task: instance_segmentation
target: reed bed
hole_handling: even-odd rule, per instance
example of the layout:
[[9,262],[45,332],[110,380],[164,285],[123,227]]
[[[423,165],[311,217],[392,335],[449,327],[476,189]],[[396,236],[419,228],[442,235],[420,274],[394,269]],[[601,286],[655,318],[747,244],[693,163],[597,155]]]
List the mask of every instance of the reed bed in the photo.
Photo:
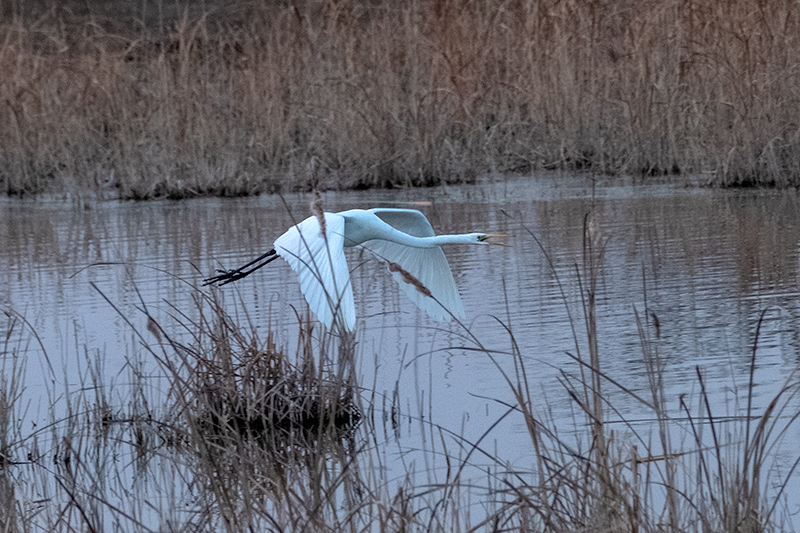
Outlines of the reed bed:
[[0,186],[8,196],[49,191],[95,191],[103,197],[146,198],[252,194],[281,190],[412,186],[469,181],[488,173],[526,173],[545,168],[639,175],[681,174],[721,186],[796,186],[800,181],[800,6],[787,0],[713,2],[709,0],[658,0],[607,2],[564,0],[370,2],[311,0],[297,3],[263,2],[145,3],[132,6],[119,2],[62,2],[47,10],[5,9],[0,32]]

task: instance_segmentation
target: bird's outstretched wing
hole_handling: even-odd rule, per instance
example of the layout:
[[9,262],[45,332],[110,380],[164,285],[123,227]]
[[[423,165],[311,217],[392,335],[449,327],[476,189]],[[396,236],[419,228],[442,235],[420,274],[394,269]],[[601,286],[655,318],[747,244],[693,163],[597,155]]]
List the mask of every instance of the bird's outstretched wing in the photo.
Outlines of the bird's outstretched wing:
[[[412,301],[434,319],[440,321],[449,321],[452,315],[461,320],[465,317],[463,305],[449,265],[441,248],[413,248],[382,240],[370,240],[362,244],[382,259],[396,263],[419,280],[431,293],[437,301],[435,301],[418,290],[414,285],[407,282],[399,272],[391,273],[401,288]],[[368,210],[394,228],[415,237],[431,237],[436,234],[428,220],[421,211],[410,209],[377,208]]]
[[391,226],[403,232],[416,237],[430,237],[436,235],[430,223],[423,213],[417,210],[409,209],[385,208],[375,208],[368,211],[374,214]]
[[344,237],[344,217],[333,213],[324,213],[327,239],[322,235],[319,220],[313,216],[294,226],[276,240],[274,246],[279,255],[284,258],[298,275],[301,290],[311,309],[320,321],[328,327],[350,331],[355,330],[355,305],[348,267],[343,249]]
[[451,319],[450,313],[458,319],[464,319],[465,313],[461,299],[447,260],[441,248],[413,248],[382,240],[370,240],[362,244],[380,258],[397,264],[420,281],[431,293],[435,300],[419,291],[415,285],[407,282],[399,272],[391,272],[400,287],[413,302],[435,320],[445,322]]

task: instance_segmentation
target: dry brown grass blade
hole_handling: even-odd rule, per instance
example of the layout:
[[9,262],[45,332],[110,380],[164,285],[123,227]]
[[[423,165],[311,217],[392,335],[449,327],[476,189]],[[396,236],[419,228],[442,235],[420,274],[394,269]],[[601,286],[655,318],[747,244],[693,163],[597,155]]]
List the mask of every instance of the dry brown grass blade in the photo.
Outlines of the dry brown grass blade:
[[326,221],[324,215],[323,204],[321,196],[319,192],[315,190],[314,194],[309,206],[312,214],[317,218],[320,228],[320,235],[327,240],[327,232]]
[[399,264],[389,261],[387,262],[390,272],[399,273],[405,283],[409,284],[415,287],[415,289],[426,297],[433,298],[431,291],[418,279],[399,265]]

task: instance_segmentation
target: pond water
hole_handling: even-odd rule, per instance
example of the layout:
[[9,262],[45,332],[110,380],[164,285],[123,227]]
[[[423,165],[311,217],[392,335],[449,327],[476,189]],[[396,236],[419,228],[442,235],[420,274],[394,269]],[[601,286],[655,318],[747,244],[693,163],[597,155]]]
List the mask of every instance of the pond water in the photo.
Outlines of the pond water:
[[[650,435],[653,418],[629,393],[651,397],[637,315],[663,367],[665,405],[674,416],[683,416],[681,398],[698,398],[700,371],[715,416],[743,415],[746,404],[750,364],[760,316],[764,317],[756,352],[753,397],[754,412],[761,413],[800,366],[800,199],[795,191],[723,191],[560,175],[517,178],[468,186],[402,191],[331,192],[322,194],[326,211],[375,207],[414,207],[425,213],[438,233],[484,232],[509,234],[508,247],[451,246],[445,250],[461,293],[471,334],[498,355],[493,359],[472,347],[460,325],[433,322],[401,294],[383,264],[355,251],[349,253],[358,319],[358,368],[361,386],[376,393],[365,398],[378,412],[394,402],[408,418],[396,431],[386,432],[380,445],[389,477],[402,474],[415,459],[424,481],[435,483],[445,461],[435,453],[416,459],[414,450],[436,448],[441,437],[432,427],[451,431],[521,469],[531,470],[531,442],[522,418],[509,416],[486,433],[515,399],[500,370],[513,373],[512,346],[520,351],[538,414],[576,433],[576,406],[565,389],[565,378],[581,374],[574,355],[589,356],[582,302],[589,278],[584,266],[586,238],[603,254],[596,254],[598,351],[602,371],[628,391],[605,381],[609,421],[628,420],[619,430]],[[54,382],[80,387],[91,367],[125,401],[126,363],[144,356],[131,326],[146,331],[142,305],[166,325],[177,310],[190,314],[201,281],[217,268],[235,268],[271,248],[272,241],[297,219],[307,217],[310,195],[136,203],[48,199],[0,202],[0,306],[25,318],[29,325],[17,351],[26,356],[25,396],[30,420],[48,420]],[[281,260],[251,276],[218,290],[231,313],[266,337],[268,330],[291,353],[298,329],[295,311],[307,312],[294,273]],[[781,483],[796,457],[796,447],[779,445],[771,469],[775,485]],[[797,512],[800,492],[794,486],[788,507]],[[794,401],[782,416],[798,413],[800,401]]]

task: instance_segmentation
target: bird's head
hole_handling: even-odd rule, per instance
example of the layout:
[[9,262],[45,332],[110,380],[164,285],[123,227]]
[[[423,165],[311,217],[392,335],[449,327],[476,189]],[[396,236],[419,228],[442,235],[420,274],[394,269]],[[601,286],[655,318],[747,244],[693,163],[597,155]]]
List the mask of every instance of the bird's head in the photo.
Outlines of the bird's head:
[[475,238],[475,244],[484,244],[502,246],[509,246],[508,244],[501,242],[496,242],[491,239],[505,238],[509,236],[502,234],[491,234],[475,233],[471,235]]

